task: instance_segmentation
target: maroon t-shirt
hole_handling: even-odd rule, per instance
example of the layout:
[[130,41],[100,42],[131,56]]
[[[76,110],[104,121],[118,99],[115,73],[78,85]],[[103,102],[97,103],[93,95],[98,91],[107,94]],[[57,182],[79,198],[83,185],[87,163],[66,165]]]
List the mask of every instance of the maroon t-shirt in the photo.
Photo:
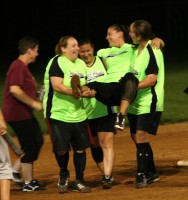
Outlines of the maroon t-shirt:
[[24,120],[29,119],[32,117],[33,113],[33,109],[29,106],[23,103],[17,99],[9,92],[10,88],[10,86],[20,86],[23,91],[29,96],[32,98],[36,98],[36,87],[37,85],[35,80],[33,76],[29,70],[28,66],[26,66],[23,62],[18,59],[16,59],[16,60],[12,62],[6,76],[4,92],[3,100],[2,111],[7,122]]

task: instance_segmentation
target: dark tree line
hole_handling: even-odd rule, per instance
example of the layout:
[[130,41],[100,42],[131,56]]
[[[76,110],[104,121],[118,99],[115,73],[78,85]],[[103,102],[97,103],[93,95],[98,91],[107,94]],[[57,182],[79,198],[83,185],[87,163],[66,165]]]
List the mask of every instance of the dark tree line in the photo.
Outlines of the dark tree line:
[[126,1],[127,6],[125,6],[118,2],[104,1],[105,6],[102,6],[96,1],[89,2],[85,4],[79,1],[70,1],[54,0],[49,2],[39,1],[41,0],[29,2],[22,4],[17,1],[6,0],[0,2],[1,33],[1,55],[15,55],[17,43],[17,40],[21,37],[27,34],[32,34],[37,36],[41,42],[41,53],[47,55],[52,55],[54,52],[54,47],[57,41],[62,35],[69,34],[74,35],[79,39],[85,37],[90,37],[96,45],[96,48],[101,48],[107,45],[105,38],[106,36],[106,30],[109,25],[113,23],[130,24],[133,20],[140,19],[146,19],[152,24],[155,34],[163,39],[168,43],[174,42],[183,43],[188,42],[188,18],[186,0],[180,0],[176,2],[169,0],[165,0],[151,1],[149,4],[147,0],[137,1]]

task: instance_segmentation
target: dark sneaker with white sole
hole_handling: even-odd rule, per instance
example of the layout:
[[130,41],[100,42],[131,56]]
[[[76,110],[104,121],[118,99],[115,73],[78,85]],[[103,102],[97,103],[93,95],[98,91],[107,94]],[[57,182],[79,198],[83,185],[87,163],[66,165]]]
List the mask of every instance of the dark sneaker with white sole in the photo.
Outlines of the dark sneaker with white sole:
[[41,190],[46,190],[47,189],[45,184],[39,183],[40,182],[36,180],[32,180],[30,183],[26,184],[24,184],[23,189],[24,192],[29,192]]
[[90,193],[91,192],[91,188],[87,185],[86,184],[84,181],[76,180],[73,184],[73,191],[77,192],[86,193]]
[[147,182],[146,178],[144,174],[138,174],[136,177],[136,179],[135,184],[136,188],[140,188],[147,187]]
[[12,173],[13,177],[13,182],[17,185],[21,187],[25,186],[24,185],[24,181],[21,180],[21,174],[18,172],[14,172]]
[[151,172],[147,173],[146,174],[146,178],[147,184],[153,183],[159,181],[160,179],[160,178],[158,173],[154,173]]
[[122,115],[122,113],[117,113],[116,117],[115,126],[116,129],[123,130],[125,127],[125,115]]
[[102,188],[105,189],[111,189],[113,185],[114,179],[112,176],[107,176],[103,175],[103,177],[102,184],[103,184]]
[[61,172],[60,170],[59,175],[59,180],[57,185],[59,192],[59,193],[63,193],[67,192],[68,188],[69,177],[70,177],[69,171],[65,172]]

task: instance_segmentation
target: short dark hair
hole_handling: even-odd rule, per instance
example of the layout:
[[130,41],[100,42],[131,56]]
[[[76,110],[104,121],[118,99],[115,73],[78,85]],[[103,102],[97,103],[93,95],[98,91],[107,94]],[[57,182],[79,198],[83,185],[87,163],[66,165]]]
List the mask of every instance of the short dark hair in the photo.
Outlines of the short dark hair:
[[86,44],[90,44],[94,49],[94,46],[93,42],[88,38],[86,38],[79,41],[79,46],[85,45]]
[[27,50],[31,48],[32,49],[34,49],[38,44],[39,46],[39,42],[38,39],[34,38],[36,37],[30,36],[26,36],[22,38],[18,41],[18,51],[19,55],[25,54]]

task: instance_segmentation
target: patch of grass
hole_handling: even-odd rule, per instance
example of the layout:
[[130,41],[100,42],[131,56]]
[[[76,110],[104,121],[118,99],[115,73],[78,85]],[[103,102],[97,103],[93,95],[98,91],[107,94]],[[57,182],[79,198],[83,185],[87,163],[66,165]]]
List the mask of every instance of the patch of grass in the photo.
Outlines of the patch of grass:
[[[164,111],[162,117],[162,123],[172,123],[186,121],[188,120],[188,108],[187,104],[188,100],[188,95],[186,95],[183,91],[188,85],[188,66],[187,51],[187,47],[170,46],[168,51],[168,49],[164,53],[166,70],[165,71],[165,106]],[[177,52],[177,49],[181,50],[181,52]]]

